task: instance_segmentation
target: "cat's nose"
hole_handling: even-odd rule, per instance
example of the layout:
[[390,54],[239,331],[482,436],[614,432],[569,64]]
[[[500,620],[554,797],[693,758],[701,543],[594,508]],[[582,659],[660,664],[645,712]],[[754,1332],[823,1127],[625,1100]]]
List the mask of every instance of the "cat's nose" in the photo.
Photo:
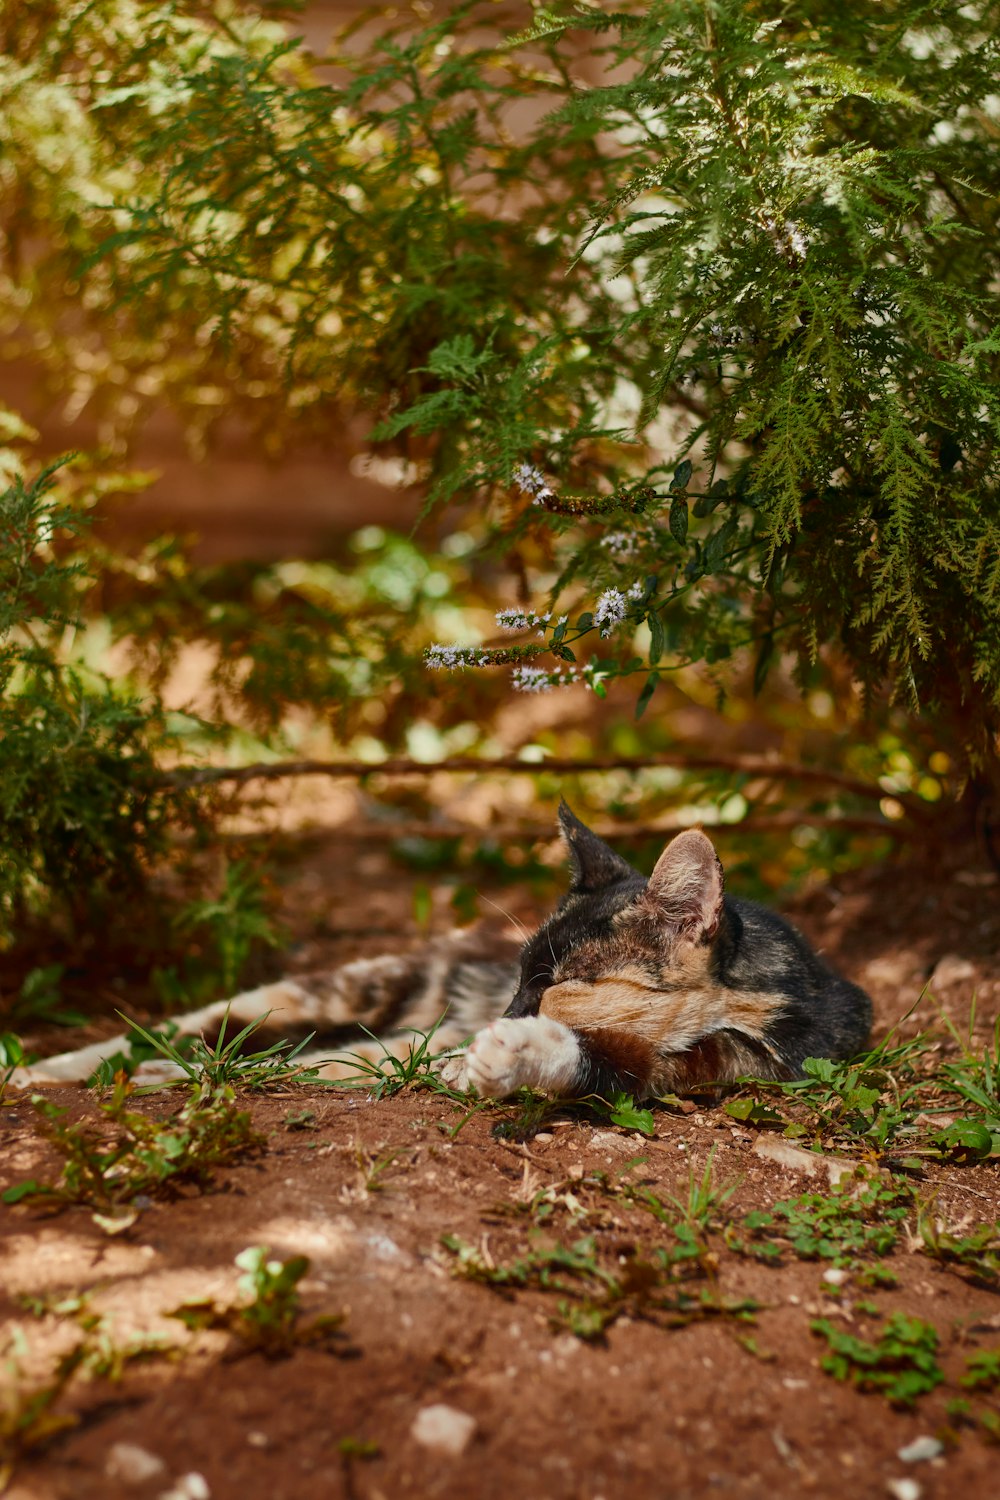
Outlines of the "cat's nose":
[[540,1003],[545,986],[536,984],[531,986],[521,986],[503,1014],[507,1017],[514,1018],[537,1015],[539,1011]]

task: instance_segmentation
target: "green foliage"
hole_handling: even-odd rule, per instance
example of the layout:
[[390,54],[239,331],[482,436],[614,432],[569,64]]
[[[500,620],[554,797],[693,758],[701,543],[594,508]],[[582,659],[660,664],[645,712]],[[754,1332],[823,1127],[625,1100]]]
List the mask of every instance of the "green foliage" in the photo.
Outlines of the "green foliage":
[[878,1340],[870,1343],[840,1329],[822,1318],[809,1324],[813,1332],[826,1338],[830,1352],[820,1360],[821,1368],[836,1379],[852,1383],[861,1391],[879,1391],[895,1406],[912,1408],[919,1397],[934,1389],[946,1378],[936,1360],[939,1338],[933,1326],[917,1318],[898,1313],[888,1319]]
[[83,1203],[91,1208],[99,1225],[112,1233],[129,1226],[137,1216],[131,1206],[139,1196],[172,1192],[180,1183],[192,1184],[204,1190],[211,1182],[214,1168],[260,1150],[264,1140],[253,1130],[248,1113],[235,1108],[231,1091],[220,1087],[204,1097],[194,1092],[172,1118],[163,1121],[128,1107],[133,1088],[124,1078],[117,1079],[110,1098],[100,1103],[101,1123],[68,1123],[67,1109],[41,1096],[32,1096],[32,1106],[42,1121],[44,1133],[64,1164],[58,1182],[27,1180],[7,1189],[2,1196],[7,1204],[31,1200],[46,1208]]
[[[726,1102],[726,1113],[764,1128],[784,1126],[783,1135],[796,1139],[811,1137],[816,1146],[835,1146],[840,1150],[869,1153],[917,1168],[924,1159],[942,1159],[969,1165],[1000,1152],[1000,1125],[995,1090],[998,1038],[979,1055],[966,1046],[951,1021],[947,1026],[961,1053],[958,1058],[941,1058],[928,1033],[892,1047],[890,1037],[873,1050],[849,1060],[805,1059],[803,1078],[781,1083],[754,1082],[752,1092]],[[935,1130],[934,1114],[952,1114],[957,1099],[964,1113]],[[775,1107],[756,1096],[766,1092],[775,1100]],[[895,1156],[905,1148],[905,1158]]]
[[[0,308],[10,335],[73,410],[89,405],[109,443],[97,474],[41,472],[21,451],[32,435],[12,412],[0,418],[0,939],[7,944],[38,918],[79,932],[154,891],[173,948],[183,932],[214,949],[219,986],[234,989],[250,948],[273,937],[237,858],[224,878],[161,879],[179,858],[176,834],[210,840],[220,807],[197,772],[172,776],[177,761],[286,754],[307,722],[342,746],[409,747],[424,712],[442,750],[488,742],[489,667],[508,667],[525,690],[583,680],[601,697],[617,677],[635,678],[645,744],[663,748],[653,707],[695,666],[716,692],[762,690],[773,666],[794,661],[802,689],[891,698],[931,722],[945,769],[932,775],[914,734],[835,746],[897,799],[940,797],[942,776],[993,763],[1000,708],[997,246],[990,212],[998,190],[995,21],[991,5],[762,3],[630,0],[619,7],[558,7],[515,38],[501,33],[495,5],[471,0],[345,32],[319,60],[281,24],[283,6],[230,0],[43,0],[0,18],[0,125],[8,168],[0,214]],[[167,404],[176,408],[197,451],[231,418],[270,454],[367,413],[371,455],[428,502],[465,506],[454,548],[363,527],[345,559],[196,568],[169,537],[130,557],[109,544],[108,500],[145,482],[111,470],[146,414]],[[198,714],[164,707],[166,680],[191,646],[208,665]],[[515,575],[526,635],[491,646],[489,615]],[[710,807],[747,806],[748,780],[699,780]],[[802,858],[839,858],[846,833],[805,829]],[[845,1101],[843,1113],[889,1144],[892,1113]],[[460,692],[431,693],[420,660],[467,672]]]
[[[785,652],[807,673],[823,649],[837,648],[873,695],[885,686],[922,713],[938,712],[946,735],[973,763],[988,758],[1000,715],[997,255],[990,210],[998,185],[995,83],[998,43],[990,4],[743,5],[737,0],[631,0],[620,8],[558,7],[516,38],[495,34],[495,7],[467,0],[426,22],[388,19],[381,36],[349,32],[333,44],[322,74],[276,22],[229,3],[102,1],[35,7],[30,24],[0,31],[9,62],[0,90],[18,183],[0,217],[3,234],[47,246],[11,275],[53,365],[92,396],[95,364],[76,352],[96,337],[105,365],[140,391],[112,415],[123,431],[149,399],[174,399],[199,433],[234,409],[276,443],[327,423],[330,397],[378,415],[373,441],[402,456],[431,498],[477,496],[533,562],[538,590],[565,597],[578,624],[548,623],[543,680],[572,675],[579,648],[620,636],[578,669],[593,685],[638,672],[641,707],[682,663],[749,658],[758,685]],[[285,666],[293,674],[319,662],[305,631]],[[55,339],[73,275],[78,334]]]
[[364,1027],[360,1028],[380,1050],[380,1055],[374,1060],[359,1053],[350,1054],[357,1073],[347,1078],[336,1080],[334,1086],[351,1088],[364,1087],[371,1090],[374,1099],[390,1097],[405,1087],[423,1088],[463,1103],[468,1102],[468,1095],[447,1087],[436,1070],[435,1063],[447,1054],[433,1049],[433,1039],[443,1020],[443,1015],[426,1033],[410,1027],[411,1040],[402,1056],[398,1055],[378,1037]]
[[209,1298],[186,1302],[170,1313],[191,1329],[222,1329],[230,1333],[243,1349],[261,1353],[270,1358],[284,1357],[302,1343],[319,1343],[331,1352],[345,1354],[354,1352],[338,1343],[343,1315],[322,1315],[306,1324],[300,1323],[301,1299],[298,1284],[309,1269],[310,1261],[306,1256],[294,1256],[285,1261],[270,1258],[268,1247],[254,1246],[239,1253],[234,1262],[243,1273],[237,1284],[238,1302],[222,1305]]
[[0,1409],[0,1492],[6,1488],[17,1463],[28,1454],[42,1447],[60,1432],[77,1425],[76,1415],[54,1409],[76,1370],[72,1360],[60,1361],[51,1378],[41,1385],[29,1381],[24,1374],[21,1357],[27,1352],[23,1337],[5,1351],[3,1365],[9,1391]]
[[966,1360],[966,1373],[960,1377],[960,1384],[970,1389],[994,1389],[1000,1385],[1000,1350],[978,1350]]
[[632,1096],[620,1092],[611,1100],[609,1118],[612,1123],[624,1129],[636,1131],[646,1136],[655,1136],[655,1128],[652,1111],[638,1108]]
[[[170,1061],[187,1080],[195,1099],[214,1097],[239,1088],[258,1092],[294,1081],[314,1081],[316,1071],[295,1062],[312,1039],[313,1032],[296,1043],[280,1040],[254,1053],[244,1050],[249,1038],[266,1023],[268,1013],[255,1018],[227,1041],[229,1013],[227,1008],[215,1042],[210,1045],[202,1037],[180,1037],[175,1042],[176,1026],[170,1025],[161,1031],[148,1030],[132,1019],[127,1021],[138,1040],[131,1043],[125,1071],[134,1070],[139,1062],[158,1056]],[[103,1061],[97,1075],[98,1082],[109,1083],[117,1076],[119,1057]]]
[[485,1248],[480,1249],[449,1233],[441,1238],[443,1246],[454,1256],[453,1274],[480,1283],[509,1295],[515,1289],[535,1289],[560,1296],[556,1314],[549,1320],[554,1328],[567,1330],[583,1341],[602,1341],[607,1328],[623,1315],[649,1320],[661,1326],[678,1328],[703,1319],[719,1317],[751,1322],[757,1305],[749,1299],[732,1300],[721,1297],[714,1287],[704,1288],[696,1295],[676,1285],[679,1278],[704,1273],[681,1240],[674,1249],[658,1246],[644,1258],[635,1252],[612,1270],[603,1261],[594,1236],[586,1236],[568,1245],[548,1243],[534,1234],[532,1246],[525,1255],[507,1264],[497,1263]]
[[939,1220],[932,1204],[922,1204],[917,1219],[917,1231],[923,1243],[924,1251],[941,1264],[966,1270],[978,1281],[988,1286],[995,1286],[1000,1280],[1000,1221],[978,1225],[968,1233],[961,1233],[956,1227],[949,1227]]
[[749,1234],[744,1240],[734,1225],[727,1233],[727,1244],[733,1249],[777,1265],[787,1247],[800,1260],[824,1259],[838,1266],[858,1268],[867,1257],[884,1257],[894,1248],[912,1205],[913,1193],[906,1183],[896,1179],[885,1181],[878,1175],[867,1177],[863,1171],[834,1183],[828,1194],[808,1193],[796,1199],[776,1203],[772,1210],[756,1210],[743,1219],[741,1229]]

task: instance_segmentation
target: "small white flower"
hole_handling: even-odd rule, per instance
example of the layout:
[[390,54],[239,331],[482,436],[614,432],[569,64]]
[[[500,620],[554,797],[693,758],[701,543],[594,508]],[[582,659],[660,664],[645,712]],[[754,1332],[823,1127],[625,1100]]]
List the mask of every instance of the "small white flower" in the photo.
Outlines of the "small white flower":
[[549,691],[553,685],[551,674],[543,670],[529,666],[517,666],[512,673],[513,688],[522,692],[537,693]]
[[554,498],[553,494],[541,472],[537,467],[522,463],[514,470],[513,479],[523,493],[531,494],[534,504],[541,504]]
[[620,531],[613,531],[602,536],[600,545],[617,557],[623,559],[633,558],[638,553],[639,547],[638,539],[632,533]]
[[434,670],[456,670],[467,666],[488,664],[488,658],[477,655],[477,648],[463,647],[453,644],[436,643],[425,649],[424,660],[427,667]]
[[627,598],[634,600],[639,600],[645,595],[645,587],[640,581],[636,581],[630,587],[627,592]]
[[625,619],[627,612],[627,599],[617,588],[610,588],[603,593],[597,603],[594,613],[594,621],[600,628],[601,635],[606,636]]
[[496,625],[502,630],[512,632],[526,629],[533,621],[525,611],[514,608],[500,610],[496,614]]

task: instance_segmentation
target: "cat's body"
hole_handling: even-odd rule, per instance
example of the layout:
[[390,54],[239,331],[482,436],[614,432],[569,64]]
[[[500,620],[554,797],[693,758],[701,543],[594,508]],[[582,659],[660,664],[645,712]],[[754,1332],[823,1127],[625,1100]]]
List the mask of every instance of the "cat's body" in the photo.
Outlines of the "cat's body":
[[[806,1056],[844,1057],[864,1046],[871,1022],[871,1002],[863,991],[833,973],[786,920],[754,903],[724,896],[721,866],[707,837],[694,829],[679,835],[666,847],[648,881],[562,806],[559,816],[573,866],[572,885],[557,910],[519,950],[514,940],[469,933],[442,939],[416,954],[359,961],[332,972],[262,987],[178,1019],[184,1033],[216,1031],[228,1007],[239,1026],[269,1011],[268,1028],[291,1034],[312,1029],[335,1046],[300,1058],[333,1079],[357,1071],[357,1054],[377,1059],[384,1047],[400,1056],[410,1049],[413,1030],[427,1031],[441,1019],[434,1046],[452,1051],[475,1033],[469,1048],[444,1060],[441,1070],[448,1083],[500,1098],[526,1086],[561,1095],[629,1093],[637,1097],[696,1089],[750,1075],[774,1080],[796,1077]],[[121,1037],[20,1070],[11,1081],[24,1084],[86,1079],[103,1059],[126,1046]],[[170,1064],[145,1064],[145,1076],[172,1076]],[[363,1040],[362,1026],[380,1033],[381,1044]]]

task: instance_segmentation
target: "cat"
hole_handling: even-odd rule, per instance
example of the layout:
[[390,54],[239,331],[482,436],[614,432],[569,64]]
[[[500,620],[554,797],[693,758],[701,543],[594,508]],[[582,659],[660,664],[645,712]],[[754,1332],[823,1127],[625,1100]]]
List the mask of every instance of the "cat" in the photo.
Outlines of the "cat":
[[[411,1050],[413,1032],[434,1028],[440,1075],[448,1085],[501,1099],[525,1087],[560,1096],[631,1094],[635,1099],[709,1089],[748,1075],[775,1081],[796,1078],[806,1057],[845,1058],[865,1046],[871,1023],[872,1003],[864,991],[835,974],[786,920],[754,902],[724,895],[722,867],[710,839],[698,829],[685,830],[667,844],[648,881],[561,803],[558,816],[571,867],[570,888],[554,912],[520,948],[509,935],[457,932],[412,954],[384,956],[261,987],[177,1018],[180,1035],[217,1031],[226,1013],[240,1026],[266,1015],[266,1029],[287,1034],[313,1029],[338,1050],[303,1053],[297,1060],[331,1079],[358,1073],[358,1056],[375,1062],[387,1051],[400,1058]],[[128,1049],[127,1038],[117,1037],[17,1070],[9,1082],[15,1086],[88,1079],[103,1060]],[[136,1076],[145,1083],[181,1076],[166,1059],[142,1063]],[[379,1031],[379,1041],[364,1040],[361,1026]]]

